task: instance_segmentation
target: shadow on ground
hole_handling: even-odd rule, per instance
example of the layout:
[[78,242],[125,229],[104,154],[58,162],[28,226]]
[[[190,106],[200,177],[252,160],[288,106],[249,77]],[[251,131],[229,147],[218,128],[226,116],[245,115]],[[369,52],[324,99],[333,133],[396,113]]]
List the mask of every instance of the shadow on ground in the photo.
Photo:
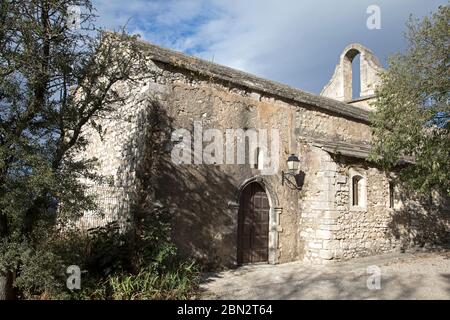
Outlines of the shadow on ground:
[[[202,297],[206,299],[335,299],[391,299],[395,300],[408,299],[450,299],[450,261],[442,254],[435,254],[432,258],[415,254],[399,256],[405,258],[399,258],[395,255],[384,257],[375,257],[354,262],[350,262],[325,266],[313,266],[302,263],[291,263],[280,265],[246,266],[236,270],[218,273],[205,274],[202,286],[203,293]],[[380,289],[369,289],[368,282],[374,287],[374,273],[368,273],[367,267],[371,265],[379,265],[381,273]],[[432,266],[436,266],[435,271]]]

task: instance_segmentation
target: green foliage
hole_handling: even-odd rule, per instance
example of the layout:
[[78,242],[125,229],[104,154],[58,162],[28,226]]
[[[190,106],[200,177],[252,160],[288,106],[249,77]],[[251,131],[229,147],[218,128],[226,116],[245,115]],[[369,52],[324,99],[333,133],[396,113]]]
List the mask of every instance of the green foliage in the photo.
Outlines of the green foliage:
[[89,272],[89,276],[100,277],[119,272],[121,272],[126,269],[130,256],[128,244],[127,246],[128,235],[120,232],[120,228],[118,222],[112,222],[104,226],[96,228],[90,230],[90,239],[88,253],[85,266]]
[[36,293],[45,293],[50,296],[57,296],[61,292],[65,290],[65,282],[66,276],[64,272],[63,262],[60,257],[49,251],[45,250],[28,250],[25,255],[21,255],[21,263],[19,269],[19,276],[16,280],[15,286],[19,289],[21,298],[32,298],[36,296]]
[[[139,220],[131,230],[133,239],[135,258],[132,268],[138,269],[144,267],[150,266],[154,269],[163,269],[168,266],[176,255],[176,249],[171,240],[171,235],[172,215],[166,209],[159,206],[152,206],[148,208],[137,207],[133,210],[140,213],[135,213]],[[136,234],[136,228],[140,231]]]
[[[443,6],[430,17],[426,17],[421,21],[410,19],[406,36],[410,46],[405,54],[397,54],[389,59],[389,68],[381,74],[382,83],[376,90],[377,100],[374,104],[376,111],[372,118],[374,138],[374,146],[372,159],[384,167],[390,169],[399,169],[399,177],[407,186],[416,191],[428,192],[434,188],[450,195],[450,109],[449,105],[450,77],[450,6]],[[399,165],[402,158],[413,161],[414,165]]]
[[[168,234],[170,227],[158,229],[154,226],[162,224],[156,219],[148,219],[146,225],[144,234],[145,244],[140,250],[144,257],[138,266],[130,264],[137,253],[131,249],[133,229],[121,230],[115,221],[104,226],[92,229],[87,233],[81,233],[77,230],[55,230],[39,247],[31,246],[26,243],[10,243],[6,246],[1,246],[0,261],[9,263],[3,268],[10,268],[19,270],[15,284],[18,294],[18,298],[27,299],[186,299],[191,298],[195,295],[198,283],[199,270],[195,261],[184,261],[177,258],[176,250]],[[69,265],[78,265],[83,272],[81,276],[81,290],[70,291],[66,286],[67,275],[66,270]],[[157,243],[148,240],[157,239],[165,239]]]
[[[199,269],[194,261],[186,261],[180,260],[171,239],[171,215],[164,207],[157,206],[150,206],[148,211],[133,214],[142,218],[138,225],[129,222],[130,229],[121,230],[116,222],[111,223],[103,227],[90,230],[90,241],[88,258],[86,260],[86,265],[88,281],[82,285],[82,291],[75,294],[74,298],[85,299],[185,299],[190,298],[195,294],[198,281]],[[142,207],[137,207],[133,210],[142,210]]]
[[[158,206],[154,206],[153,209],[146,212],[138,212],[142,218],[138,225],[133,225],[133,221],[127,221],[126,228],[121,228],[117,221],[109,223],[104,226],[95,228],[89,230],[89,254],[85,265],[92,275],[101,277],[120,272],[127,271],[139,270],[150,267],[154,270],[163,270],[170,266],[174,259],[176,259],[176,248],[172,242],[171,235],[171,216],[167,210]],[[131,216],[136,216],[139,214],[134,212]],[[138,207],[133,210],[143,210]]]
[[80,292],[77,298],[82,299],[97,299],[130,300],[153,299],[189,299],[195,296],[196,291],[198,284],[198,269],[195,263],[193,261],[175,264],[171,267],[162,271],[154,267],[150,267],[143,269],[136,274],[125,273],[125,272],[108,276],[103,281],[95,283],[95,286],[88,286]]
[[[138,74],[146,70],[145,60],[134,38],[123,32],[112,36],[104,34],[93,26],[94,16],[90,0],[51,0],[21,1],[4,0],[0,7],[0,102],[0,230],[2,236],[9,237],[15,232],[24,235],[30,232],[39,221],[55,218],[50,213],[58,204],[65,203],[58,208],[59,220],[77,217],[80,213],[93,208],[94,204],[79,181],[83,177],[95,180],[97,178],[92,170],[96,159],[76,159],[75,154],[86,147],[87,142],[83,137],[84,130],[97,116],[111,110],[115,105],[123,103],[129,98],[129,94],[120,93],[116,84],[128,80],[131,86],[139,80]],[[71,30],[67,23],[69,6],[79,6],[82,10],[80,30]],[[124,59],[123,51],[127,51],[128,59]]]
[[88,239],[78,232],[70,231],[63,232],[60,230],[52,229],[47,231],[46,238],[38,243],[31,243],[27,241],[19,242],[14,242],[3,240],[4,242],[0,249],[0,268],[7,270],[17,270],[16,275],[15,287],[18,294],[18,298],[26,299],[31,298],[41,298],[41,297],[62,299],[70,297],[70,293],[66,287],[67,274],[65,274],[66,269],[69,265],[79,263],[83,265],[87,252]]
[[[182,261],[177,258],[176,249],[170,238],[170,225],[159,216],[150,215],[143,224],[143,231],[140,238],[140,245],[135,248],[135,229],[121,230],[116,222],[91,230],[88,253],[85,266],[87,272],[83,279],[81,292],[72,292],[72,298],[81,299],[188,299],[196,292],[199,271],[194,261]],[[167,215],[167,212],[157,211],[161,215]],[[136,256],[139,258],[136,265]]]
[[[20,298],[47,299],[188,299],[195,295],[199,271],[194,261],[184,261],[179,259],[171,238],[171,216],[168,211],[158,205],[147,214],[140,225],[141,231],[137,241],[135,231],[130,221],[127,229],[121,229],[117,221],[84,232],[74,229],[51,229],[42,240],[34,244],[12,242],[0,247],[0,262],[5,263],[1,268],[18,270],[18,276],[15,283]],[[67,275],[65,271],[69,265],[78,265],[83,271],[81,278],[81,291],[70,291],[66,286]]]
[[[82,180],[97,182],[102,179],[95,172],[96,159],[81,159],[75,155],[87,147],[88,141],[83,137],[87,126],[93,127],[101,136],[103,129],[95,120],[130,100],[135,90],[149,73],[147,58],[135,36],[129,36],[125,31],[110,34],[95,27],[91,0],[5,0],[0,2],[0,280],[0,284],[14,281],[13,286],[19,298],[43,298],[62,299],[79,297],[78,292],[70,292],[66,287],[66,266],[78,264],[84,272],[82,277],[85,290],[93,297],[117,298],[122,283],[128,282],[138,289],[122,293],[127,297],[180,297],[185,296],[194,273],[193,267],[177,262],[175,248],[170,239],[170,218],[162,208],[153,206],[154,199],[146,197],[152,190],[151,179],[142,183],[141,190],[128,230],[122,230],[114,223],[83,234],[69,228],[72,222],[84,212],[96,209],[95,198],[87,193]],[[72,30],[67,22],[69,6],[77,6],[81,8],[80,29]],[[153,165],[142,170],[156,177],[154,159],[148,159]],[[13,288],[0,287],[0,299]],[[148,294],[144,291],[151,288],[160,289],[159,293]],[[164,126],[160,118],[154,118],[152,124]],[[155,142],[154,150],[160,146]]]

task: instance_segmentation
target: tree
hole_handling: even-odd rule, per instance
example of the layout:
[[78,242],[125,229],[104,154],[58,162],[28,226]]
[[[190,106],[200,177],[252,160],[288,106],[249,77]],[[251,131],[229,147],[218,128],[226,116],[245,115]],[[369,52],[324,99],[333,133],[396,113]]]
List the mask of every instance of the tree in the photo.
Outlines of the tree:
[[[450,6],[440,6],[438,11],[420,21],[411,17],[407,25],[406,38],[409,44],[405,54],[397,54],[389,59],[389,68],[381,74],[381,85],[376,89],[377,100],[374,104],[376,111],[372,118],[374,138],[372,159],[388,169],[399,169],[399,179],[412,189],[424,193],[434,189],[449,195],[450,191],[450,114],[449,101],[450,79]],[[412,165],[399,165],[399,159],[408,157],[414,161]]]
[[[101,134],[102,128],[95,123],[94,118],[102,115],[129,98],[120,87],[121,82],[130,86],[137,85],[146,73],[147,64],[137,41],[123,30],[114,34],[101,32],[94,24],[95,18],[90,0],[3,0],[0,6],[0,299],[14,298],[14,281],[19,275],[24,263],[23,257],[33,255],[39,245],[56,226],[56,209],[59,221],[74,218],[87,209],[93,208],[94,204],[80,183],[82,177],[98,179],[92,172],[96,159],[78,159],[74,154],[85,147],[87,143],[82,133],[88,125],[93,125]],[[80,15],[72,15],[78,11]]]

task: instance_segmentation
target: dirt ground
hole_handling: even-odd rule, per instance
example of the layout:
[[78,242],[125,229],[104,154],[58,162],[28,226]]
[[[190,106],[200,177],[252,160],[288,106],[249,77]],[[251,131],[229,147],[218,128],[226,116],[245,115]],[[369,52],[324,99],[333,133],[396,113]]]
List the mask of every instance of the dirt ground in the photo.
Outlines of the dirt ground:
[[302,262],[296,262],[277,265],[258,265],[244,266],[237,269],[216,273],[205,274],[201,287],[203,299],[354,299],[450,299],[450,251],[433,252],[396,253],[357,259],[345,262],[338,262],[322,266],[312,265]]

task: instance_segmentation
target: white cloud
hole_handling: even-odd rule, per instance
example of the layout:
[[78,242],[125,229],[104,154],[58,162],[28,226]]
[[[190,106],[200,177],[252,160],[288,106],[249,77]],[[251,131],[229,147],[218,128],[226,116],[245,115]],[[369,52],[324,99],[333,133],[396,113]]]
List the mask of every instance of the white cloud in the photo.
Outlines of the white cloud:
[[380,0],[375,3],[381,7],[382,30],[368,30],[366,26],[367,15],[366,10],[369,5],[374,4],[372,0],[349,0],[345,1],[325,0],[300,1],[296,0],[168,0],[156,1],[134,0],[93,0],[100,16],[100,23],[110,28],[125,24],[130,17],[129,31],[139,33],[146,39],[158,44],[200,56],[205,59],[210,60],[242,70],[318,93],[331,75],[341,50],[350,42],[359,42],[370,48],[383,60],[390,53],[404,48],[401,33],[410,12],[420,16],[435,10],[439,4],[445,4],[446,0],[400,0],[394,1]]

